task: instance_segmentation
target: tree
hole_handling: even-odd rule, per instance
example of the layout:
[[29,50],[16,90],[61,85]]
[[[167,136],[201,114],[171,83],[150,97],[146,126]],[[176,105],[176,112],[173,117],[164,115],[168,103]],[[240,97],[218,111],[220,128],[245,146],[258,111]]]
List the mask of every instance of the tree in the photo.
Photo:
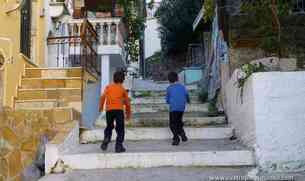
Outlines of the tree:
[[192,26],[195,19],[202,6],[201,0],[163,0],[160,5],[156,13],[156,17],[160,25],[159,32],[160,30],[161,45],[164,56],[169,56],[178,52],[186,52],[189,43],[193,40],[194,36]]
[[[267,52],[272,53],[278,53],[280,57],[283,50],[290,46],[289,43],[291,37],[286,33],[282,29],[282,25],[285,23],[281,21],[290,14],[292,10],[293,5],[292,1],[284,0],[258,0],[256,1],[244,2],[242,6],[242,11],[250,16],[248,16],[251,20],[245,18],[245,21],[253,22],[252,27],[254,24],[254,30],[258,36],[262,37],[259,43],[260,47]],[[249,24],[246,22],[244,22],[243,26],[247,26]]]

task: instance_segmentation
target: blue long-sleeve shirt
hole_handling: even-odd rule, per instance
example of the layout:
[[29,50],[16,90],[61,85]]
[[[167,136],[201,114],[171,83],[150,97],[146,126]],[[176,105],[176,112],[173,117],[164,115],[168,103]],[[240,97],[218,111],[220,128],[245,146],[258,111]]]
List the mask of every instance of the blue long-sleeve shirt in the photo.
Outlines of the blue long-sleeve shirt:
[[179,111],[183,112],[185,111],[186,103],[190,103],[189,96],[187,89],[182,84],[176,83],[175,84],[171,84],[167,89],[166,100],[167,104],[169,104],[171,113],[172,112],[175,111]]

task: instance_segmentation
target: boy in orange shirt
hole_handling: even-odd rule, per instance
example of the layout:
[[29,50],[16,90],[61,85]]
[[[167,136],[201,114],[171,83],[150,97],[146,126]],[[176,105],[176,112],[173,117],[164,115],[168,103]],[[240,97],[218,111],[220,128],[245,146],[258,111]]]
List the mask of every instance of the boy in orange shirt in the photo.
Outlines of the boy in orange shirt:
[[116,129],[117,135],[115,148],[115,152],[118,153],[125,152],[126,150],[123,145],[125,133],[124,114],[124,105],[125,107],[127,120],[129,120],[131,115],[130,101],[128,95],[127,91],[125,89],[122,85],[125,79],[125,74],[121,71],[117,71],[119,72],[115,72],[113,77],[114,83],[108,85],[105,89],[103,94],[100,99],[100,112],[104,111],[104,105],[106,101],[106,117],[107,125],[104,131],[104,139],[101,148],[104,151],[106,151],[109,143],[111,142],[112,131],[114,127],[114,121],[116,122],[115,131]]

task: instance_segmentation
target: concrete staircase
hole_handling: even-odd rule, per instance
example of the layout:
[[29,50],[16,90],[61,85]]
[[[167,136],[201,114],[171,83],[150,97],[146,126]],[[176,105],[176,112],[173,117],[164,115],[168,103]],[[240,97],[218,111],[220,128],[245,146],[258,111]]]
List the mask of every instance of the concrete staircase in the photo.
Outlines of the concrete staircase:
[[[107,152],[103,152],[100,148],[100,143],[103,139],[103,128],[97,128],[93,130],[86,130],[81,132],[80,141],[87,144],[81,144],[72,149],[68,149],[60,153],[60,159],[65,166],[73,170],[103,169],[130,168],[145,168],[169,166],[174,167],[185,166],[183,167],[206,166],[220,167],[225,166],[243,167],[255,165],[255,159],[252,151],[238,142],[230,140],[233,135],[233,128],[228,125],[224,116],[217,116],[208,112],[207,104],[201,104],[195,101],[195,93],[192,93],[194,103],[188,106],[185,117],[185,128],[189,141],[176,146],[171,146],[171,140],[172,136],[168,126],[168,117],[167,108],[159,95],[164,95],[164,92],[158,92],[146,97],[137,98],[133,99],[133,116],[131,121],[127,123],[126,134],[126,142],[124,143],[128,152],[119,154],[114,153],[114,141],[110,144]],[[114,131],[113,140],[117,136]]]
[[18,89],[18,94],[15,100],[15,109],[41,109],[64,108],[73,108],[81,112],[82,90],[83,74],[81,68],[26,68],[25,73],[21,81],[21,85]]

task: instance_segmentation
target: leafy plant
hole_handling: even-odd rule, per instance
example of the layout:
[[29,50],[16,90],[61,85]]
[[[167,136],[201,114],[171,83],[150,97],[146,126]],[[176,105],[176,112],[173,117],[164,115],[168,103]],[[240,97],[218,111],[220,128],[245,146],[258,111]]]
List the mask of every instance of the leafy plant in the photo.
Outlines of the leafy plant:
[[125,43],[126,47],[125,48],[129,54],[131,59],[131,61],[138,61],[139,56],[140,44],[140,40],[142,37],[143,31],[144,33],[145,23],[144,25],[145,20],[143,12],[144,4],[139,0],[119,0],[119,4],[123,7],[124,11],[124,16],[123,20],[124,20],[128,27],[128,35]]
[[204,14],[203,18],[205,22],[211,21],[214,16],[215,2],[214,0],[205,0],[203,8],[204,8]]
[[237,79],[238,88],[242,89],[241,90],[240,97],[241,97],[241,101],[243,104],[243,93],[245,84],[250,76],[254,73],[257,72],[263,72],[265,71],[265,67],[264,65],[260,63],[256,64],[247,63],[247,64],[242,65],[240,69],[240,72],[238,72]]
[[199,101],[203,103],[207,102],[208,98],[208,91],[207,90],[202,88],[199,93],[198,95]]
[[214,114],[218,113],[218,110],[216,105],[217,103],[217,95],[215,98],[209,101],[208,107],[208,111],[210,114]]
[[144,91],[142,92],[135,97],[148,97],[152,96],[152,95],[151,91]]

